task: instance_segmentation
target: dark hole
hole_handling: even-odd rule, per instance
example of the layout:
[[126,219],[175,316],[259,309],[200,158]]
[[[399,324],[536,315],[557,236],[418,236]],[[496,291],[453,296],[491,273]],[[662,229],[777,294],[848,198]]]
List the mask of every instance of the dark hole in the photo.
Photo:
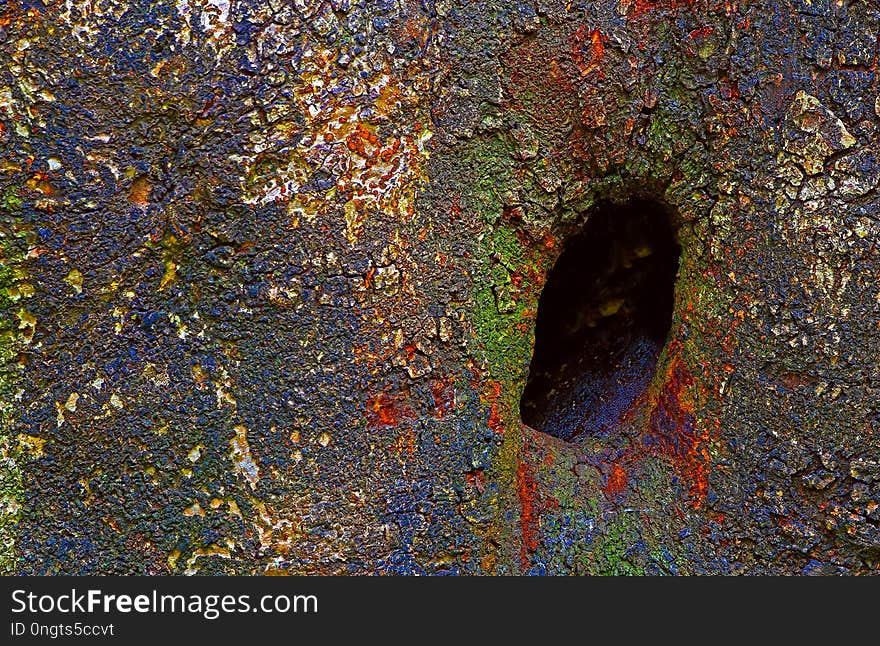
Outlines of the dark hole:
[[532,428],[569,441],[583,434],[599,434],[609,431],[642,394],[654,375],[658,358],[671,328],[675,282],[680,252],[670,214],[655,202],[636,201],[623,205],[604,205],[594,210],[582,231],[570,238],[549,275],[540,299],[536,325],[535,347],[529,376],[521,401],[521,419]]

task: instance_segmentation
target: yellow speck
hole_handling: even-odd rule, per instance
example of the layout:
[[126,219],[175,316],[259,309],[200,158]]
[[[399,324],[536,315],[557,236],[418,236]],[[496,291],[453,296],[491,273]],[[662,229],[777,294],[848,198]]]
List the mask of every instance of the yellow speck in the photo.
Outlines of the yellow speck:
[[621,308],[624,303],[624,299],[612,299],[602,304],[599,308],[599,314],[603,317],[608,317],[617,313]]
[[36,436],[25,434],[18,434],[17,438],[20,448],[26,451],[34,458],[42,457],[44,453],[44,446],[47,440]]
[[68,274],[64,281],[72,287],[76,295],[82,294],[83,277],[82,273],[77,269],[73,268]]
[[69,396],[64,406],[68,411],[75,412],[76,410],[78,400],[80,396],[77,392],[72,392]]
[[20,321],[18,327],[19,330],[24,330],[23,335],[24,339],[28,344],[32,339],[34,334],[37,321],[34,315],[22,308],[18,311],[17,316]]
[[149,195],[152,187],[149,179],[145,176],[140,176],[133,181],[129,194],[129,199],[131,202],[140,206],[146,206],[149,202]]
[[176,279],[176,273],[177,265],[170,259],[165,261],[165,272],[160,282],[159,289],[162,290],[168,285]]
[[183,515],[189,517],[197,515],[203,517],[205,516],[205,512],[201,507],[198,501],[197,501],[188,508],[184,510]]
[[238,518],[243,518],[242,514],[239,507],[235,501],[230,498],[227,502],[229,513],[230,515],[234,515],[240,517]]
[[241,425],[236,425],[234,429],[236,436],[230,439],[231,450],[230,457],[237,473],[248,481],[252,489],[256,487],[260,477],[259,468],[252,456],[247,436],[247,428]]
[[15,285],[8,287],[6,291],[9,298],[13,301],[17,301],[23,298],[29,298],[35,295],[36,289],[29,283],[20,282]]
[[206,379],[207,375],[206,371],[198,364],[192,366],[191,370],[193,375],[194,380],[198,383],[202,382]]
[[46,196],[51,196],[55,194],[55,191],[51,184],[45,179],[38,177],[34,177],[27,180],[25,183],[28,189]]
[[324,432],[319,435],[318,439],[318,443],[323,447],[327,447],[331,442],[332,438],[327,432]]

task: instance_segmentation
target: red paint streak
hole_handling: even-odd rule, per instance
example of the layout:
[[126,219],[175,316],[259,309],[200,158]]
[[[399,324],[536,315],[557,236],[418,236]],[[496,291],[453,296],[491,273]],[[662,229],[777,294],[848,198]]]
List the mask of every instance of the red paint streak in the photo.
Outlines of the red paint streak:
[[432,386],[432,395],[434,402],[434,414],[437,419],[442,419],[455,407],[455,391],[450,379],[436,381]]
[[398,408],[395,399],[385,394],[381,394],[368,399],[367,404],[367,417],[368,427],[373,429],[378,428],[396,426],[399,422],[401,417],[401,413]]
[[410,456],[414,455],[416,450],[416,433],[411,429],[407,429],[402,435],[397,438],[391,448],[397,456],[401,456],[405,453]]
[[615,498],[625,490],[628,479],[627,473],[619,462],[613,464],[604,489],[605,494],[609,498]]
[[708,36],[714,32],[714,28],[710,24],[703,27],[693,30],[687,37],[687,39],[704,39]]
[[462,211],[459,198],[455,196],[453,203],[450,208],[450,219],[453,223],[457,222],[461,219],[461,215]]
[[539,544],[539,499],[536,480],[531,466],[519,460],[516,473],[517,487],[517,493],[520,505],[520,516],[522,537],[520,558],[522,571],[526,570],[530,564],[529,555],[535,551]]
[[709,455],[706,445],[709,438],[708,433],[699,429],[694,414],[693,391],[695,387],[695,381],[685,365],[680,359],[676,358],[671,363],[664,386],[651,413],[647,441],[649,446],[670,458],[681,476],[690,483],[690,493],[695,507],[700,507],[708,490]]
[[367,149],[367,144],[377,145],[378,139],[375,134],[371,133],[359,123],[355,128],[354,132],[346,138],[346,143],[349,150],[356,153],[365,158],[370,158],[371,156]]
[[465,473],[465,478],[468,485],[475,489],[481,494],[484,492],[485,486],[484,473],[482,468]]
[[696,29],[689,33],[684,40],[684,47],[691,56],[697,55],[698,49],[705,44],[706,40],[714,31],[713,26],[704,26],[704,27]]
[[[397,154],[401,146],[401,141],[397,139],[392,139],[389,145],[383,146],[378,137],[361,124],[356,124],[352,133],[346,137],[346,144],[348,149],[371,163],[375,163],[380,160],[387,163]],[[386,180],[391,177],[391,173],[382,177]]]
[[510,275],[510,280],[512,285],[518,289],[522,289],[524,277],[522,273],[518,272],[511,272]]
[[586,76],[592,72],[601,69],[601,65],[604,59],[605,53],[603,38],[601,32],[597,29],[590,31],[583,25],[575,33],[572,39],[573,43],[573,58],[577,65],[581,76]]
[[499,434],[503,434],[505,429],[504,421],[499,411],[500,405],[500,400],[502,389],[502,384],[496,381],[491,384],[492,391],[491,396],[490,413],[488,423],[489,428],[494,432]]

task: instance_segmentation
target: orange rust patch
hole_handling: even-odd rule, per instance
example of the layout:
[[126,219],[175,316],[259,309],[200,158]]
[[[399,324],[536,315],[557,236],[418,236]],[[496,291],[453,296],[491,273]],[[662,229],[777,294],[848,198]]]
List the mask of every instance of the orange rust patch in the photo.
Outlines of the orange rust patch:
[[627,473],[619,463],[613,463],[610,474],[608,477],[604,490],[607,497],[612,498],[616,497],[624,491],[626,487],[628,479]]
[[483,469],[476,469],[466,473],[465,478],[468,485],[475,489],[480,493],[483,493],[485,486]]
[[539,521],[538,517],[539,511],[538,507],[539,503],[537,485],[532,468],[523,461],[519,461],[516,472],[517,492],[520,505],[520,516],[522,537],[520,558],[522,571],[527,570],[529,563],[529,555],[535,551],[539,544]]
[[48,176],[44,173],[37,173],[24,183],[30,191],[38,192],[46,196],[50,196],[54,195],[56,191],[48,181]]
[[594,71],[599,70],[604,59],[605,53],[603,38],[601,32],[597,29],[590,31],[583,25],[575,33],[573,37],[573,57],[578,67],[581,76],[585,76]]
[[488,423],[489,428],[494,432],[499,434],[503,434],[505,429],[505,423],[499,411],[502,386],[500,382],[495,381],[491,383],[492,391],[490,398],[491,402],[490,407],[490,413]]
[[446,379],[438,380],[432,386],[432,395],[434,402],[434,414],[437,419],[441,419],[454,409],[455,403],[455,392],[451,377]]
[[397,438],[391,448],[397,456],[401,456],[405,453],[411,456],[415,454],[416,450],[416,433],[411,429],[407,429],[404,433]]
[[780,374],[778,380],[780,384],[788,390],[793,390],[799,387],[812,385],[817,381],[816,378],[810,375],[792,372],[785,372]]
[[[669,457],[682,478],[690,483],[690,494],[695,508],[700,507],[708,491],[708,478],[710,459],[707,445],[710,438],[709,431],[698,424],[695,415],[695,396],[698,386],[683,360],[676,356],[670,363],[665,375],[664,384],[651,413],[648,438],[650,446],[660,453]],[[669,346],[673,351],[679,347],[674,343]]]
[[395,399],[386,394],[382,394],[369,398],[367,402],[367,420],[369,428],[373,428],[392,427],[398,425],[401,417],[401,412]]
[[353,132],[346,137],[346,145],[350,151],[373,163],[378,161],[389,162],[398,152],[401,146],[401,140],[393,138],[388,145],[383,146],[376,134],[361,124],[355,124]]
[[149,204],[149,196],[152,186],[149,180],[146,176],[138,176],[133,182],[129,194],[129,201],[135,204],[142,206]]

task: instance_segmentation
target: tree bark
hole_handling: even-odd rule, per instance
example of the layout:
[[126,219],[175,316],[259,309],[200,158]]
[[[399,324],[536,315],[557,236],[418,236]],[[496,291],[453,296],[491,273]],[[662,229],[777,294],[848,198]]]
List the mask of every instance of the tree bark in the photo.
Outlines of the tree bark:
[[[52,2],[8,2],[0,11],[0,186],[2,315],[0,570],[10,573],[340,573],[459,574],[876,573],[880,551],[880,235],[877,56],[880,10],[873,3],[781,0],[760,3],[705,0],[332,2],[231,0]],[[564,440],[521,423],[520,398],[527,381],[542,288],[561,251],[596,212],[648,201],[670,215],[680,248],[671,328],[645,384],[611,421]]]

